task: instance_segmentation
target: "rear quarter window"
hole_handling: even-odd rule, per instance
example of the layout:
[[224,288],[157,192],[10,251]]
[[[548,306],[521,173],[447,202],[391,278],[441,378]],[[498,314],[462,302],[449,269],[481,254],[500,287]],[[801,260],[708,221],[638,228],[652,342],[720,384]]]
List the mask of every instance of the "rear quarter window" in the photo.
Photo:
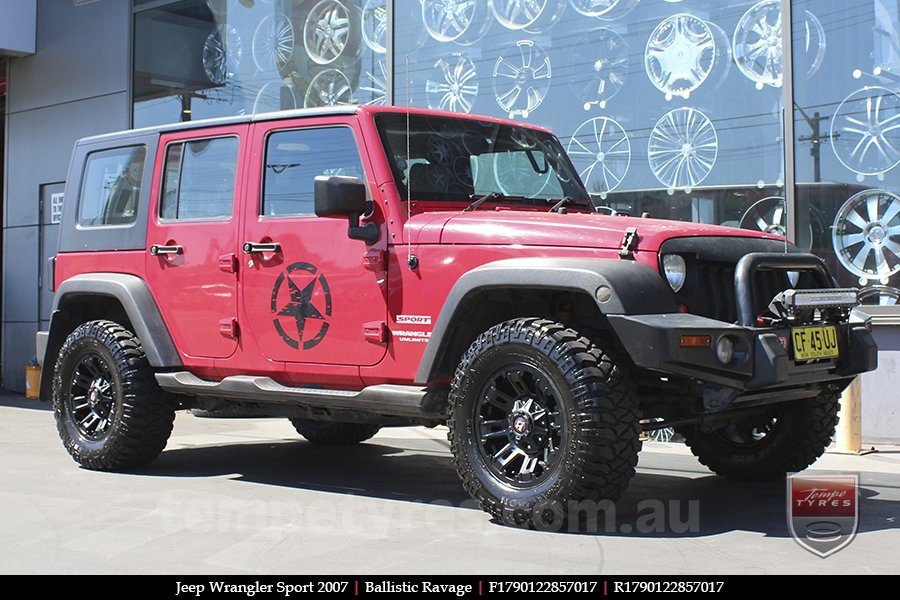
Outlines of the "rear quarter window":
[[136,222],[146,153],[146,148],[142,145],[93,152],[87,156],[79,197],[78,224],[83,227],[117,226],[130,225]]

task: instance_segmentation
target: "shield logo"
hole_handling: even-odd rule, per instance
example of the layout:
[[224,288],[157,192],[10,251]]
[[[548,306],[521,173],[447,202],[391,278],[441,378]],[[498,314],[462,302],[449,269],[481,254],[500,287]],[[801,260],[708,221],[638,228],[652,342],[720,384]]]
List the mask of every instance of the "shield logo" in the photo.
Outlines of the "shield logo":
[[858,475],[812,475],[792,474],[787,478],[788,524],[791,535],[803,548],[823,558],[830,556],[848,545],[855,536],[858,528]]

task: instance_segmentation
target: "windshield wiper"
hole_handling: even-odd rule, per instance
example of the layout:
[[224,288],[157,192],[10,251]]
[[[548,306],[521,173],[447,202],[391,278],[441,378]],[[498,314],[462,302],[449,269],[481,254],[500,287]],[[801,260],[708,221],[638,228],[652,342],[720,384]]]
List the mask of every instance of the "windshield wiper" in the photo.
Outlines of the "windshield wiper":
[[486,201],[507,201],[511,200],[516,201],[523,201],[527,199],[522,196],[510,196],[495,191],[479,197],[471,194],[470,199],[475,199],[472,203],[464,209],[464,212],[468,212],[473,211]]
[[[566,206],[573,203],[579,203],[589,207],[592,210],[594,210],[594,206],[592,203],[582,199],[577,199],[569,196],[565,196],[553,205],[549,210],[549,212],[560,212],[561,209]],[[552,200],[553,199],[548,199],[548,202]]]

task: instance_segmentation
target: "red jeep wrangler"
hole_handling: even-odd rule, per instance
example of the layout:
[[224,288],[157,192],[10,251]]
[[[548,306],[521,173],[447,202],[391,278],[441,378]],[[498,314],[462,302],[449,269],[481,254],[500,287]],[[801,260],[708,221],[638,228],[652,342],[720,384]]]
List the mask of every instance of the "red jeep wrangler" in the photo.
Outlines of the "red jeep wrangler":
[[453,460],[467,490],[491,514],[516,525],[532,526],[581,500],[618,499],[635,471],[641,431],[675,426],[702,462],[719,474],[754,481],[804,469],[821,455],[834,433],[839,395],[856,374],[875,368],[877,351],[866,322],[851,317],[858,291],[837,288],[823,261],[763,232],[623,216],[595,205],[557,139],[546,129],[496,119],[399,108],[338,107],[184,123],[82,139],[75,147],[55,268],[55,299],[50,330],[38,333],[38,354],[44,362],[41,397],[52,400],[60,436],[73,459],[89,469],[128,470],[153,461],[167,444],[176,409],[193,408],[287,417],[310,442],[347,445],[371,438],[382,426],[448,424]]

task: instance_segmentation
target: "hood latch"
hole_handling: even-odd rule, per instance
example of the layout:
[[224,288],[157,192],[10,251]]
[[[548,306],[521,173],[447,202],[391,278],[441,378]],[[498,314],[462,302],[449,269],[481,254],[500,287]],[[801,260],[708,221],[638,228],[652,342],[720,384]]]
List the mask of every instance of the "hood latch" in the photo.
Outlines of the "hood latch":
[[637,233],[637,227],[628,227],[626,230],[621,243],[619,254],[621,258],[633,258],[633,252],[637,245],[639,239]]

